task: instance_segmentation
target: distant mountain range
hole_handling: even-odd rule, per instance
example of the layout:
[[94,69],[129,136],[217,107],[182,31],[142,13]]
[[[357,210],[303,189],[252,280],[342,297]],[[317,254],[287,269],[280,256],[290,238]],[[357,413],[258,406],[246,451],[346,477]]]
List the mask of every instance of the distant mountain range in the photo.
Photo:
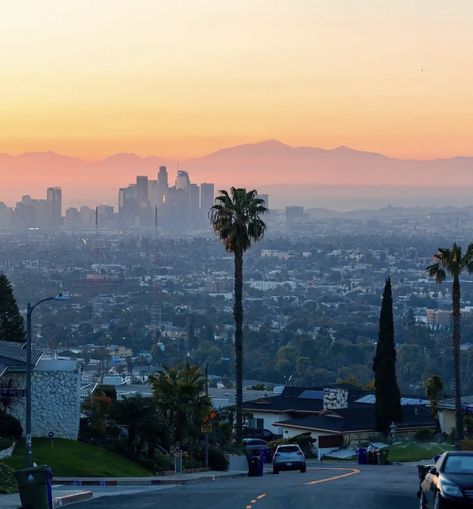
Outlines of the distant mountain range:
[[[180,168],[189,171],[192,182],[214,182],[220,187],[233,185],[278,190],[276,194],[283,194],[284,189],[303,189],[306,196],[311,187],[332,186],[347,188],[356,187],[430,187],[434,188],[451,187],[473,187],[473,157],[455,157],[447,159],[421,160],[410,160],[391,158],[378,153],[364,152],[341,146],[330,150],[308,147],[293,147],[273,140],[241,145],[220,150],[203,157],[195,158],[180,163]],[[89,162],[51,152],[40,152],[17,155],[0,154],[0,199],[12,203],[18,200],[25,193],[35,197],[44,196],[46,187],[58,185],[63,188],[65,203],[116,203],[117,189],[134,181],[136,175],[146,175],[155,179],[159,165],[167,165],[170,175],[170,183],[174,180],[177,163],[160,157],[140,157],[134,154],[120,153],[95,162]]]

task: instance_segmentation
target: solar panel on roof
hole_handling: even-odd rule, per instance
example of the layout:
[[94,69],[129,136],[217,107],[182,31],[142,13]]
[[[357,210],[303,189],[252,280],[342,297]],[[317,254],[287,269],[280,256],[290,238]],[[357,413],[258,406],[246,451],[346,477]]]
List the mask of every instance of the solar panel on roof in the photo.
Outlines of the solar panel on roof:
[[298,399],[308,399],[319,400],[323,400],[323,391],[313,390],[304,390],[298,397]]

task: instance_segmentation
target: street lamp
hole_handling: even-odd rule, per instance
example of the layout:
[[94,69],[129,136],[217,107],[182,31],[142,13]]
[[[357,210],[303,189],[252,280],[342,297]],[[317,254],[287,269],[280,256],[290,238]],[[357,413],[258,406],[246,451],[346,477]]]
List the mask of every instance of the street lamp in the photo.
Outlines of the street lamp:
[[33,466],[32,455],[32,441],[31,432],[32,424],[31,420],[32,398],[32,365],[32,337],[31,316],[35,308],[40,304],[47,301],[63,301],[69,298],[67,294],[61,293],[53,297],[44,298],[32,305],[29,301],[27,305],[27,318],[26,322],[27,327],[26,360],[26,402],[25,431],[25,467],[27,468]]

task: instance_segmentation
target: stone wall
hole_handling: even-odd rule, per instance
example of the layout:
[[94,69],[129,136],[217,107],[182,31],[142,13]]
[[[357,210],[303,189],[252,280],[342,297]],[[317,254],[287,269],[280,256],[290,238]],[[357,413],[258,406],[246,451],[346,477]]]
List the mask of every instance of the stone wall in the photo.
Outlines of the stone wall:
[[[80,418],[80,376],[76,369],[72,369],[68,366],[61,370],[61,364],[41,366],[41,362],[33,372],[32,383],[32,437],[46,437],[49,432],[53,432],[55,437],[73,439],[77,439],[79,430]],[[25,426],[25,398],[20,398],[14,408],[12,412],[21,422],[24,430]],[[7,373],[3,377],[13,379],[17,387],[25,388],[25,375],[21,373]]]
[[341,409],[348,408],[348,391],[344,389],[324,388],[323,395],[323,409]]

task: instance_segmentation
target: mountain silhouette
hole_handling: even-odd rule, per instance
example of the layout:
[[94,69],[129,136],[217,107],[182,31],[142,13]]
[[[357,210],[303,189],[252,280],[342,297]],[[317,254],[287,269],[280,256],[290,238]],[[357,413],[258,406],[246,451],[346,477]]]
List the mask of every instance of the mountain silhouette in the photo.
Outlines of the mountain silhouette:
[[[257,143],[240,145],[221,149],[205,156],[182,161],[178,167],[189,171],[192,182],[215,182],[218,189],[232,185],[250,187],[349,186],[468,187],[473,186],[473,157],[455,157],[447,159],[419,160],[391,158],[378,153],[360,151],[344,146],[328,149],[301,146],[296,148],[273,139]],[[47,151],[26,153],[15,156],[0,153],[0,199],[12,204],[26,194],[36,197],[44,196],[46,188],[52,186],[62,186],[65,204],[95,203],[116,203],[118,189],[134,181],[137,175],[146,175],[155,179],[160,164],[168,166],[170,184],[174,181],[178,162],[158,157],[141,157],[132,153],[120,153],[92,162]]]

